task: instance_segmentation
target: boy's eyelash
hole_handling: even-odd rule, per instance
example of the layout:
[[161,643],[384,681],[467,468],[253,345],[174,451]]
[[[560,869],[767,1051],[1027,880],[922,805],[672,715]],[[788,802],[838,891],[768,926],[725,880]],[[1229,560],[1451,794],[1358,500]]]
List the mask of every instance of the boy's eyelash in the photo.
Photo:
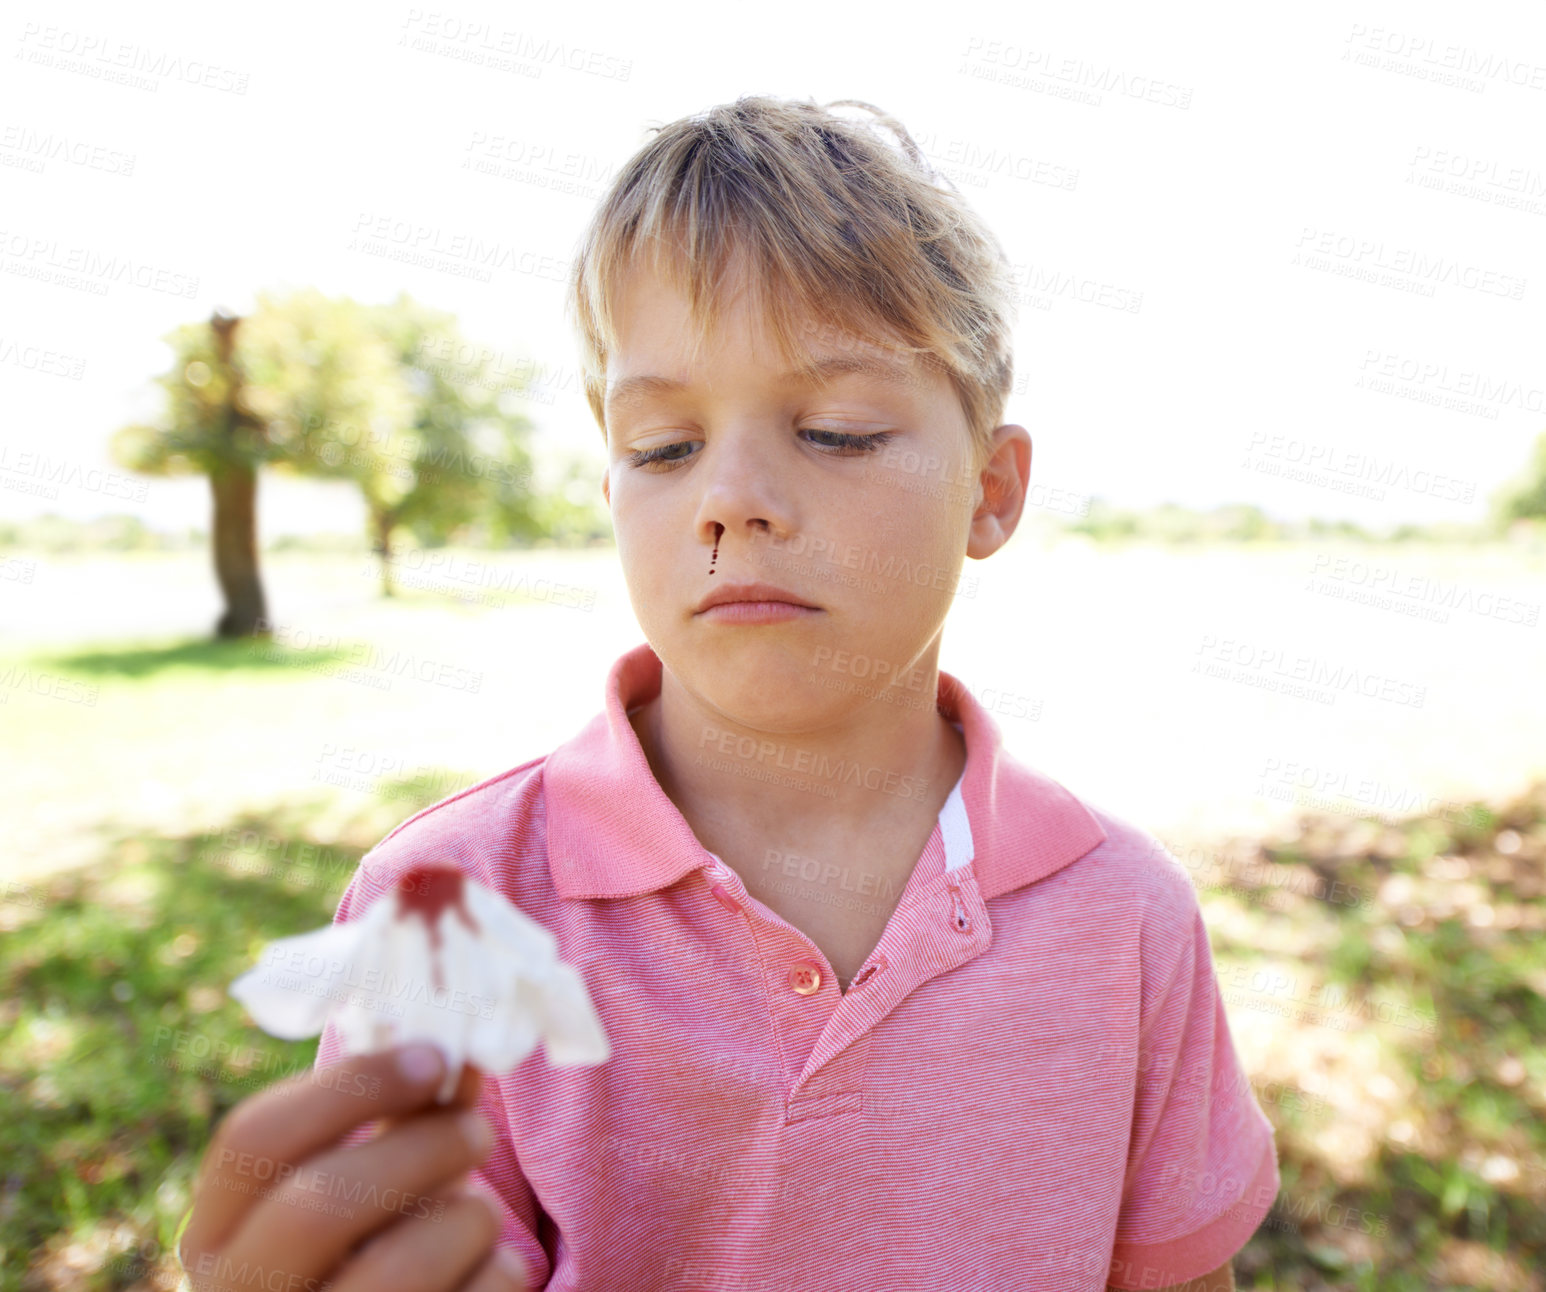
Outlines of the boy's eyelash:
[[[800,428],[803,432],[830,437],[837,443],[819,447],[839,449],[852,449],[862,453],[876,451],[894,436],[895,432],[880,432],[862,435],[815,428]],[[690,454],[673,458],[664,456],[670,450],[691,442],[681,441],[629,453],[630,466],[643,467],[658,464],[668,468],[688,458]]]

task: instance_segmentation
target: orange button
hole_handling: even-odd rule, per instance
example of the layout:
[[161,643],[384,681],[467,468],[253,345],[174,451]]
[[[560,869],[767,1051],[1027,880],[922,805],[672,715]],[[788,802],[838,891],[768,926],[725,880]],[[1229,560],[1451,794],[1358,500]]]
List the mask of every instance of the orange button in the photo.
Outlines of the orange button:
[[789,982],[794,990],[803,995],[810,995],[819,990],[822,980],[820,967],[809,961],[795,962],[789,972]]

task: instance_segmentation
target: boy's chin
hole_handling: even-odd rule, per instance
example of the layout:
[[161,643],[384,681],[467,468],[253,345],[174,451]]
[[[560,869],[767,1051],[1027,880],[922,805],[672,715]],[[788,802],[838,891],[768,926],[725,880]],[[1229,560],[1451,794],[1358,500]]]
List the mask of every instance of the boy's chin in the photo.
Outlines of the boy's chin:
[[809,651],[801,652],[797,659],[759,652],[756,648],[716,651],[712,658],[691,661],[681,683],[730,720],[767,731],[802,730],[832,717],[844,707],[842,694],[820,686],[820,677],[809,661]]

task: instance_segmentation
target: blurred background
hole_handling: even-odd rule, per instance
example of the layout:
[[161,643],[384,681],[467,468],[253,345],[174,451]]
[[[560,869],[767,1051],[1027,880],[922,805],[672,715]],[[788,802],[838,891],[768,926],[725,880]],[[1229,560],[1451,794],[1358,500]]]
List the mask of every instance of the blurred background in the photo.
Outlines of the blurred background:
[[224,990],[267,941],[327,922],[361,855],[411,812],[561,744],[600,709],[607,666],[639,640],[599,488],[605,446],[583,397],[562,289],[583,222],[650,127],[746,93],[868,101],[895,115],[1001,238],[1017,282],[1016,382],[1008,413],[1035,441],[1031,505],[1008,547],[964,571],[941,659],[991,709],[1015,755],[1164,840],[1198,886],[1237,1048],[1278,1136],[1283,1192],[1235,1266],[1242,1289],[1546,1289],[1546,740],[1546,366],[1545,16],[1505,6],[1300,5],[1292,14],[1099,4],[1054,14],[957,5],[918,24],[796,4],[734,41],[722,7],[566,11],[271,4],[257,11],[26,4],[9,10],[0,128],[0,809],[11,826],[0,868],[1,1289],[174,1287],[172,1239],[212,1125],[240,1098],[311,1063],[316,1046],[265,1037]]

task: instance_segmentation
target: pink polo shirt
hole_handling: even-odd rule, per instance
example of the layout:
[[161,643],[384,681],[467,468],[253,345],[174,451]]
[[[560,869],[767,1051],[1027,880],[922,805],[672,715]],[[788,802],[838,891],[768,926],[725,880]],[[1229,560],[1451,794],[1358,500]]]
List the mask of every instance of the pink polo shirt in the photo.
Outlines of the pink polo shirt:
[[[738,875],[706,850],[655,780],[626,713],[659,693],[662,664],[646,643],[621,655],[608,674],[604,710],[567,744],[426,808],[398,826],[365,857],[340,902],[334,922],[354,919],[414,865],[449,860],[542,923],[583,975],[613,1048],[597,1067],[551,1068],[541,1050],[485,1085],[482,1105],[497,1141],[478,1177],[504,1201],[503,1245],[520,1252],[538,1287],[569,1290],[899,1290],[1160,1288],[1222,1266],[1258,1228],[1279,1188],[1274,1135],[1236,1058],[1196,895],[1183,868],[1148,834],[1079,800],[1005,751],[997,723],[956,677],[940,672],[937,708],[963,732],[967,761],[880,941],[845,994],[816,944],[748,892]],[[341,1057],[331,1023],[319,1041],[318,1066]]]

